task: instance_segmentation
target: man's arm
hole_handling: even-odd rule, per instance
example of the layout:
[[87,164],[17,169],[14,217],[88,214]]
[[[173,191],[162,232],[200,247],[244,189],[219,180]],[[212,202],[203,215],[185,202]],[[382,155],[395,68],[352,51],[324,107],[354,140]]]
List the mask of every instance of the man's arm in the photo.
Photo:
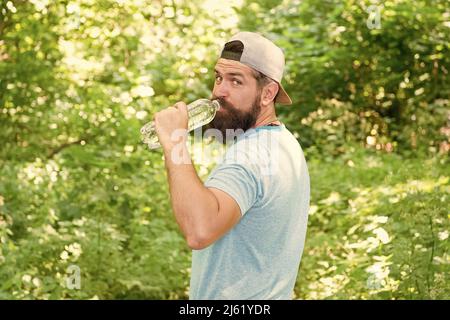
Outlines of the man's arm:
[[[240,209],[235,200],[230,196],[224,192],[218,189],[210,189],[205,187],[199,178],[192,164],[177,164],[172,161],[171,156],[172,148],[165,150],[165,161],[168,174],[169,187],[172,207],[177,221],[189,245],[193,249],[201,249],[208,246],[220,238],[238,222],[241,216]],[[184,152],[188,152],[185,144],[183,144]]]
[[155,123],[164,152],[165,163],[167,171],[172,206],[176,220],[190,247],[197,250],[208,246],[220,238],[238,222],[241,216],[240,208],[234,199],[226,193],[218,189],[205,187],[199,178],[191,162],[186,143],[186,136],[179,135],[179,141],[173,141],[173,132],[178,129],[187,128],[187,114],[186,105],[178,103],[175,108],[169,108],[160,112],[155,117]]

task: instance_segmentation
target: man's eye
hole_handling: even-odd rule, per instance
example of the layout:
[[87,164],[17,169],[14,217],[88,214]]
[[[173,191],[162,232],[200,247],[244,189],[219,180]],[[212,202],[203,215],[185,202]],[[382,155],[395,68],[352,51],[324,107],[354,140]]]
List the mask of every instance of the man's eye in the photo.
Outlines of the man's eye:
[[221,82],[222,81],[222,77],[218,75],[216,75],[215,78],[216,82]]
[[233,84],[236,85],[240,85],[243,83],[239,80],[235,79],[233,79]]

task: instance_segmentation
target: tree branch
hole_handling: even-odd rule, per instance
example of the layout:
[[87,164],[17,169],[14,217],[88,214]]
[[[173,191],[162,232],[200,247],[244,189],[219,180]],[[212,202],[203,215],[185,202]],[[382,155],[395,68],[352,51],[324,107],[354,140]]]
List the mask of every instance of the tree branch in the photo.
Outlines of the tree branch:
[[83,141],[87,141],[87,139],[83,138],[82,138],[75,141],[69,143],[65,143],[50,151],[48,155],[47,154],[47,159],[51,159],[57,154],[66,148],[71,146],[77,144],[81,143]]

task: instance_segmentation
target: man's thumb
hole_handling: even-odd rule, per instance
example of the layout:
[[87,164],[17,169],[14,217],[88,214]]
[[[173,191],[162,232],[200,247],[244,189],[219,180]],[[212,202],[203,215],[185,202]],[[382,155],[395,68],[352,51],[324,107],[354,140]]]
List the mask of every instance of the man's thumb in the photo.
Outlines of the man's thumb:
[[186,103],[185,103],[181,101],[175,104],[175,107],[187,116],[188,114],[188,109]]

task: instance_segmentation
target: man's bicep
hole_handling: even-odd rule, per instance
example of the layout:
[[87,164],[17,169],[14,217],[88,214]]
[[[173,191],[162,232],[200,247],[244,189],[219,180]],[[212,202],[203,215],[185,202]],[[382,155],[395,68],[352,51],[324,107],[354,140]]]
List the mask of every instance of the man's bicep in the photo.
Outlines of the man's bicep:
[[257,198],[258,188],[257,176],[253,172],[252,167],[244,164],[230,163],[232,164],[223,165],[214,170],[214,171],[204,184],[206,188],[210,191],[212,196],[216,202],[217,210],[212,218],[208,223],[207,240],[208,245],[216,241],[233,228],[246,213],[254,204]]
[[218,211],[217,215],[214,220],[212,228],[212,242],[216,241],[234,227],[239,221],[241,217],[241,210],[238,204],[234,198],[227,193],[221,190],[216,188],[211,187],[207,189],[209,189],[213,194],[217,200],[218,206]]

